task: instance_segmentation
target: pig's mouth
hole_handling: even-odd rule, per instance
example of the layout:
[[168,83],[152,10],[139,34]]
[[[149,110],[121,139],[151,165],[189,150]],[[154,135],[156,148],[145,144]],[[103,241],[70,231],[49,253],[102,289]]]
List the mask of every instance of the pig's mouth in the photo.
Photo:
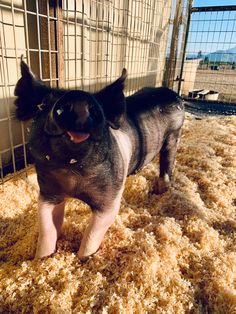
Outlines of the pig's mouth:
[[90,134],[91,133],[81,132],[67,131],[67,133],[69,136],[71,141],[77,144],[83,142],[89,138]]

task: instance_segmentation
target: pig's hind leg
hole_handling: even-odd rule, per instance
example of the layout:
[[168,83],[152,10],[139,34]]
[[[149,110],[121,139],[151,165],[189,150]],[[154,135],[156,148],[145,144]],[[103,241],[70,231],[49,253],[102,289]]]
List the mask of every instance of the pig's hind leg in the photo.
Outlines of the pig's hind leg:
[[56,249],[56,242],[60,234],[61,227],[63,222],[65,202],[64,201],[58,204],[53,204],[46,201],[39,197],[38,208],[39,232],[37,248],[35,258],[42,258],[50,255],[54,253]]
[[160,175],[154,187],[153,192],[157,194],[161,194],[166,192],[169,188],[171,183],[172,176],[175,163],[175,159],[179,141],[181,133],[181,129],[179,129],[179,130],[171,132],[166,138],[160,151]]

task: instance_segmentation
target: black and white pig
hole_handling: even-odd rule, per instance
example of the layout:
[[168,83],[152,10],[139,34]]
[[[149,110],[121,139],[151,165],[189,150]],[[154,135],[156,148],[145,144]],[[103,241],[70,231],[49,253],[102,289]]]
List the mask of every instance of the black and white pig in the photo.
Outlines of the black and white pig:
[[172,175],[176,152],[184,119],[184,107],[181,98],[174,92],[167,88],[144,88],[131,96],[125,97],[123,92],[127,71],[123,69],[122,74],[117,80],[100,91],[95,93],[91,93],[79,90],[50,89],[32,74],[25,62],[21,61],[21,72],[22,76],[17,83],[15,90],[16,100],[16,116],[18,120],[23,121],[33,118],[32,127],[29,143],[29,148],[35,164],[40,191],[38,208],[39,230],[36,258],[40,258],[51,255],[56,249],[56,243],[63,222],[65,199],[71,197],[80,199],[87,203],[92,209],[92,215],[83,236],[78,255],[81,260],[86,259],[98,250],[106,232],[118,214],[126,178],[148,163],[160,152],[160,175],[153,188],[153,193],[163,193],[168,189]]

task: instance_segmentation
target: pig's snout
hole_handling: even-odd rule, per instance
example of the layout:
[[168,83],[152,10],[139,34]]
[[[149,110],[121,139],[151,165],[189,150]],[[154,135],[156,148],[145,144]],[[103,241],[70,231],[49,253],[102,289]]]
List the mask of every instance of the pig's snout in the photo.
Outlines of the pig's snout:
[[72,105],[67,105],[58,107],[53,110],[55,110],[54,114],[53,114],[56,119],[56,121],[59,125],[62,128],[67,130],[68,131],[78,131],[89,132],[91,128],[93,123],[93,119],[90,115],[89,108],[88,104],[74,104]]
[[90,118],[89,113],[88,105],[86,104],[84,105],[83,105],[75,106],[77,105],[71,106],[70,112],[71,111],[75,118],[75,121],[74,121],[77,126],[82,126],[88,122],[86,121]]

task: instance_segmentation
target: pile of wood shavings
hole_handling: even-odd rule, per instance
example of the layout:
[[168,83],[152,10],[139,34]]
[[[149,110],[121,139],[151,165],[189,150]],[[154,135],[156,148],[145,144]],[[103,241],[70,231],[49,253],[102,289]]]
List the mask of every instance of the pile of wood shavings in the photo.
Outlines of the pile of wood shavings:
[[128,178],[119,216],[108,232],[100,251],[85,264],[80,264],[76,255],[84,229],[90,214],[89,207],[80,201],[68,200],[62,237],[58,242],[58,252],[52,257],[37,261],[32,259],[36,248],[37,230],[37,195],[38,191],[35,174],[30,174],[27,180],[21,178],[7,182],[0,194],[0,312],[29,313],[208,313],[236,313],[236,186],[236,117],[196,119],[188,116],[185,123],[181,144],[178,154],[175,172],[175,181],[170,191],[161,196],[149,194],[158,171],[158,159],[144,168],[139,173]]

